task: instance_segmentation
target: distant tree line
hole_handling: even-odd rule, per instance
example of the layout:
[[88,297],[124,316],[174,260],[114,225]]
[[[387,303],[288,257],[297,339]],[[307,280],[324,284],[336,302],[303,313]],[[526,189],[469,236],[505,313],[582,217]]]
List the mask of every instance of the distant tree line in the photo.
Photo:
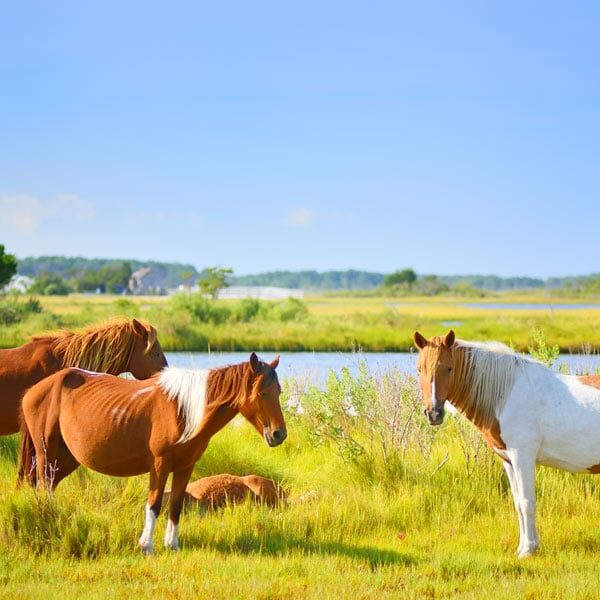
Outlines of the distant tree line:
[[191,264],[167,263],[155,261],[121,260],[115,259],[88,259],[80,257],[44,256],[40,257],[29,257],[18,260],[18,273],[32,277],[36,280],[31,293],[48,294],[65,294],[72,291],[81,292],[124,293],[128,288],[129,280],[133,272],[145,267],[149,267],[160,273],[166,288],[174,288],[181,284],[194,283],[201,274]]
[[481,291],[498,291],[532,289],[559,289],[578,294],[600,293],[600,274],[578,277],[550,278],[546,280],[528,277],[501,277],[493,275],[475,275],[451,276],[428,274],[417,274],[413,269],[404,268],[388,274],[357,270],[319,272],[315,270],[295,271],[274,271],[251,275],[235,276],[230,269],[208,268],[198,271],[193,265],[152,261],[106,259],[88,259],[80,257],[47,256],[18,259],[6,254],[9,271],[17,259],[17,273],[36,278],[34,293],[66,293],[70,291],[119,293],[127,289],[129,279],[132,273],[144,267],[150,267],[161,275],[166,289],[173,289],[183,284],[188,287],[202,283],[202,290],[209,295],[215,295],[214,287],[235,286],[268,286],[321,291],[357,291],[364,290],[433,295],[449,292],[464,295],[476,295]]
[[269,286],[313,290],[360,290],[376,288],[383,283],[384,274],[350,269],[345,271],[332,271],[318,272],[314,270],[304,271],[276,271],[253,275],[236,276],[230,277],[231,285],[248,286]]

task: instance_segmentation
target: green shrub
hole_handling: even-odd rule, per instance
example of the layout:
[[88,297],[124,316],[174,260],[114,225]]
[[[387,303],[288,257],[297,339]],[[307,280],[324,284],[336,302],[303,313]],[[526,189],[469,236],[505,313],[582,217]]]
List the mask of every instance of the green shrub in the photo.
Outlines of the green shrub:
[[0,324],[5,325],[11,325],[22,321],[30,315],[42,313],[42,307],[38,299],[33,298],[29,298],[25,301],[21,302],[15,297],[0,303]]
[[233,310],[233,315],[235,319],[241,322],[248,322],[253,320],[260,314],[261,308],[261,303],[258,299],[252,298],[243,298]]
[[280,302],[261,302],[260,316],[267,321],[278,321],[282,322],[297,321],[301,320],[308,316],[309,312],[304,302],[296,298],[288,298]]
[[533,332],[533,345],[529,346],[529,354],[535,359],[545,364],[550,368],[559,356],[560,352],[558,345],[548,345],[545,332],[540,328],[535,328]]

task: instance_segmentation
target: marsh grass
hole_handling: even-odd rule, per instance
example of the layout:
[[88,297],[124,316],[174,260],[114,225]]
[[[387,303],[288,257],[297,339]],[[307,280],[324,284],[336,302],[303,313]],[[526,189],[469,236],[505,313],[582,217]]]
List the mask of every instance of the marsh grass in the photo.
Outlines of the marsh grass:
[[78,327],[119,315],[149,319],[157,328],[165,350],[173,351],[233,351],[242,350],[271,351],[350,351],[357,348],[366,351],[405,351],[412,348],[412,333],[417,328],[428,336],[447,330],[451,325],[461,339],[502,341],[520,351],[526,351],[535,341],[535,331],[544,330],[549,348],[556,346],[563,352],[579,352],[583,346],[596,353],[600,348],[600,309],[565,310],[548,308],[547,304],[555,299],[543,297],[503,296],[492,301],[540,303],[540,308],[521,310],[505,308],[490,311],[464,306],[464,298],[398,298],[310,297],[302,301],[266,302],[227,300],[214,303],[201,299],[172,299],[163,297],[73,296],[65,297],[40,297],[43,312],[31,315],[19,322],[4,326],[0,331],[0,347],[11,347],[24,343],[29,337],[42,331],[65,327]]
[[[248,503],[202,514],[188,509],[181,519],[181,552],[172,554],[161,547],[166,521],[163,513],[157,524],[155,557],[143,558],[135,546],[142,524],[148,477],[112,478],[81,469],[63,482],[53,497],[14,487],[17,437],[0,438],[0,597],[65,598],[163,597],[168,598],[421,598],[425,597],[498,598],[596,598],[600,570],[600,504],[597,478],[538,469],[538,514],[542,545],[541,555],[527,561],[516,561],[517,523],[502,466],[483,445],[474,429],[458,415],[434,432],[411,414],[420,415],[414,380],[393,371],[371,374],[363,368],[356,376],[346,373],[331,376],[325,399],[299,380],[283,382],[290,438],[281,447],[269,450],[248,424],[239,418],[217,435],[196,467],[194,477],[223,472],[242,474],[253,472],[280,480],[291,495],[288,504],[276,510]],[[357,452],[340,452],[340,436],[353,435],[361,449]],[[319,410],[334,411],[325,426],[316,428]]]

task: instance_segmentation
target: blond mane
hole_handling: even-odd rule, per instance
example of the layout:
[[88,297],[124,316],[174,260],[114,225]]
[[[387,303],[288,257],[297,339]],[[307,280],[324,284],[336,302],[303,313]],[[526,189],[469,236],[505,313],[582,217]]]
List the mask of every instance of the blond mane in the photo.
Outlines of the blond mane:
[[[136,331],[133,319],[117,318],[102,324],[89,326],[79,331],[60,331],[34,337],[33,341],[49,340],[55,353],[60,360],[62,367],[78,367],[87,370],[115,374],[119,374],[127,369],[137,341],[141,335]],[[144,352],[148,352],[156,341],[156,330],[150,325],[144,322],[140,322],[149,333]]]
[[452,350],[454,362],[451,385],[450,402],[478,427],[488,428],[492,426],[507,397],[513,386],[518,371],[528,365],[544,368],[540,363],[516,353],[507,346],[498,342],[469,342],[457,340]]
[[227,405],[239,410],[247,403],[254,402],[262,385],[268,385],[277,377],[274,369],[268,369],[264,374],[256,375],[248,362],[207,370],[194,370],[172,367],[164,368],[159,375],[158,384],[165,394],[177,404],[178,413],[183,420],[183,431],[177,443],[182,443],[194,437],[208,409]]

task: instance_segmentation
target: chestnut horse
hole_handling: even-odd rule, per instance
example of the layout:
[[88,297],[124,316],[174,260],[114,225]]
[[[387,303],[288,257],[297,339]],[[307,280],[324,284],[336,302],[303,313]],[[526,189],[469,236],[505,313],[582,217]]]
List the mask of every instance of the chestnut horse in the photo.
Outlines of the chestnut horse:
[[[279,361],[278,357],[270,364],[260,361],[253,352],[248,362],[216,369],[195,371],[168,367],[158,375],[145,381],[134,381],[72,368],[60,371],[33,386],[23,397],[24,422],[37,452],[38,486],[43,489],[54,488],[58,482],[54,464],[61,444],[71,458],[68,467],[71,473],[79,464],[108,475],[131,476],[150,472],[149,491],[145,514],[145,524],[139,543],[144,553],[153,553],[153,529],[161,507],[163,493],[169,473],[173,473],[165,547],[178,549],[178,523],[184,496],[194,465],[204,452],[212,436],[224,426],[239,412],[258,430],[269,446],[281,445],[287,434],[279,400],[281,390],[275,370]],[[21,458],[26,465],[28,457]]]
[[[130,372],[137,378],[146,379],[166,366],[167,362],[157,337],[155,328],[148,324],[134,319],[117,318],[98,326],[90,326],[78,332],[66,331],[50,333],[35,337],[28,343],[18,348],[0,350],[0,436],[18,432],[22,396],[28,388],[45,377],[66,367],[72,366],[114,374]],[[28,436],[24,435],[21,441],[21,454],[29,457],[28,463],[20,463],[18,471],[19,482],[26,477],[35,483],[35,452],[33,447]],[[57,458],[57,467],[62,465],[62,451]]]
[[478,428],[493,451],[501,457],[509,481],[518,518],[520,535],[517,553],[520,559],[531,555],[539,549],[539,538],[536,527],[535,465],[540,464],[574,472],[600,473],[600,382],[597,376],[580,377],[557,374],[538,362],[514,352],[503,344],[496,342],[479,343],[456,340],[453,330],[444,335],[428,340],[416,331],[413,340],[419,349],[418,369],[420,386],[428,419],[431,425],[440,425],[444,418],[444,404],[447,400]]
[[117,374],[129,371],[137,378],[146,379],[168,364],[159,343],[154,327],[134,319],[116,319],[98,326],[90,326],[78,332],[66,331],[44,334],[17,348],[0,350],[0,435],[9,435],[19,431],[19,415],[22,396],[28,388],[45,377],[66,367],[75,366],[89,370]]

